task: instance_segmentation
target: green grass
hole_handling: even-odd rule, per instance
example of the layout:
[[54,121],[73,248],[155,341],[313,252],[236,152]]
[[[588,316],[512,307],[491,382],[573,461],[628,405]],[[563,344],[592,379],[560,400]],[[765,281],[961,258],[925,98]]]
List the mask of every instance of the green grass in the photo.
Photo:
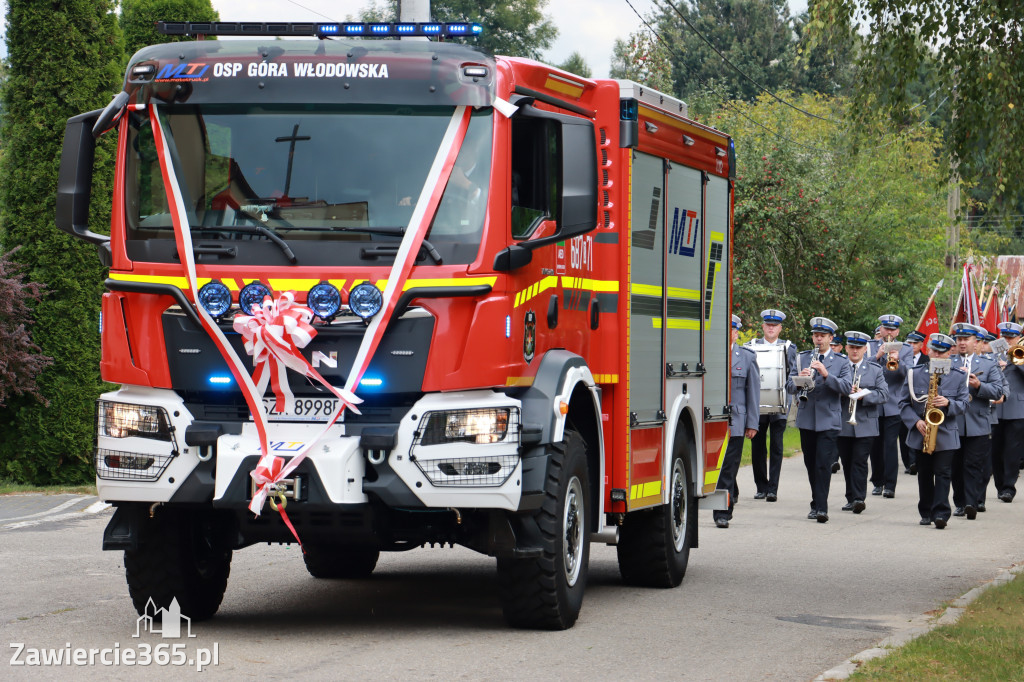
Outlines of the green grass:
[[[783,456],[789,458],[800,451],[800,435],[799,430],[791,426],[785,430],[783,440]],[[751,441],[745,438],[743,452],[741,460],[741,466],[746,466],[751,464]],[[770,449],[770,440],[766,442]]]
[[1014,581],[986,591],[968,607],[957,624],[940,627],[893,651],[888,656],[865,663],[849,680],[963,681],[1024,680],[1024,581],[1018,576]]
[[7,479],[0,479],[0,495],[22,493],[67,494],[67,493],[93,495],[97,494],[95,484],[38,486],[29,484],[18,483]]

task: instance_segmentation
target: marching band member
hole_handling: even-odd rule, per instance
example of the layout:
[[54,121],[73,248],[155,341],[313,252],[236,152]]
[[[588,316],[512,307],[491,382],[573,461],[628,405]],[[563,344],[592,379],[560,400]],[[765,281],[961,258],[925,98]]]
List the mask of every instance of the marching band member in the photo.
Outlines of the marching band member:
[[[929,355],[923,352],[925,337],[920,331],[914,330],[908,334],[906,342],[912,351],[907,362],[908,369],[928,364]],[[901,421],[900,426],[900,438],[899,442],[901,457],[907,474],[916,475],[917,471],[916,459],[918,452],[907,444],[907,438],[909,431],[905,424]]]
[[836,335],[832,340],[829,345],[831,350],[836,354],[844,357],[848,357],[842,352],[846,343],[846,338],[842,335]]
[[870,339],[867,334],[850,330],[846,334],[846,346],[851,367],[852,386],[850,395],[842,397],[842,426],[836,443],[845,478],[847,504],[841,509],[858,514],[865,510],[868,459],[872,444],[878,435],[878,408],[888,400],[888,387],[879,366],[865,358],[867,344]]
[[[993,428],[991,447],[992,451],[993,477],[999,499],[1007,503],[1012,502],[1016,492],[1016,483],[1019,475],[1021,456],[1021,443],[1024,443],[1024,362],[1019,363],[999,358],[998,365],[1002,371],[1007,388],[1005,402],[996,405],[997,426]],[[999,324],[1000,335],[1013,347],[1020,339],[1023,325],[1009,322]]]
[[[937,379],[937,392],[933,404],[927,405],[931,375],[939,372],[938,365],[949,359],[954,340],[947,335],[936,333],[929,337],[928,345],[931,352],[930,364],[909,368],[906,382],[901,388],[900,401],[901,417],[909,430],[908,445],[920,451],[917,462],[918,473],[920,525],[929,525],[934,522],[936,528],[943,529],[947,525],[950,515],[949,493],[952,458],[960,443],[955,417],[965,411],[968,403],[967,374],[962,368],[952,368]],[[944,417],[943,421],[934,427],[937,431],[934,451],[930,454],[922,451],[928,426],[924,418],[929,407],[940,409]]]
[[742,455],[744,437],[749,439],[756,435],[759,420],[760,376],[755,352],[737,345],[741,321],[738,316],[732,314],[731,378],[732,400],[730,404],[730,436],[720,473],[717,488],[729,491],[729,507],[727,511],[714,510],[713,515],[717,528],[728,528],[738,491],[736,484],[736,479]]
[[815,349],[798,354],[798,376],[813,378],[812,389],[799,391],[792,374],[787,381],[787,391],[799,395],[796,424],[800,431],[801,446],[812,494],[811,509],[808,517],[822,523],[828,522],[828,497],[831,475],[831,465],[835,461],[836,443],[842,422],[840,397],[849,394],[852,385],[850,364],[848,360],[833,353],[828,345],[837,330],[835,323],[824,317],[813,317],[810,322]]
[[952,468],[953,502],[956,508],[954,515],[975,519],[978,511],[984,511],[984,488],[988,482],[986,474],[990,460],[990,443],[991,425],[989,421],[989,401],[997,399],[1002,395],[1002,378],[995,362],[977,355],[977,341],[984,330],[967,323],[956,323],[953,330],[960,353],[953,361],[953,366],[963,368],[966,374],[966,383],[970,397],[967,409],[957,416],[957,425],[960,438],[960,445],[953,457]]
[[871,478],[873,485],[872,494],[890,498],[894,498],[898,475],[899,457],[898,453],[900,414],[898,399],[900,388],[906,379],[906,365],[911,351],[908,346],[902,346],[899,352],[886,353],[882,345],[896,340],[902,320],[898,315],[886,314],[879,317],[882,336],[879,342],[875,345],[873,359],[883,370],[883,375],[888,387],[889,396],[887,402],[883,405],[879,415],[879,436],[873,444],[871,456]]
[[[751,461],[756,490],[755,499],[765,498],[769,503],[777,501],[778,487],[783,455],[783,439],[793,398],[787,392],[785,400],[785,411],[781,414],[763,415],[759,417],[758,432],[751,441]],[[783,321],[787,318],[784,312],[774,309],[761,310],[763,337],[752,340],[752,344],[782,345],[786,348],[786,376],[795,371],[797,351],[795,346],[789,341],[779,338]]]

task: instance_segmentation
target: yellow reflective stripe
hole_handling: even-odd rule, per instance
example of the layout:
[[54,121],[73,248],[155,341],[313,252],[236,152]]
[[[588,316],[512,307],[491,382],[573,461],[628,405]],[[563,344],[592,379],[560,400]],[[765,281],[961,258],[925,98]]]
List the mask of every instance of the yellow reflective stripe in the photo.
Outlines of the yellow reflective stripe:
[[267,280],[271,288],[277,291],[307,291],[322,280],[316,279],[297,279],[273,278]]
[[[667,328],[671,329],[700,330],[700,322],[696,320],[679,319],[673,318],[668,320]],[[662,318],[652,318],[652,327],[655,329],[662,329]]]
[[[188,279],[184,277],[155,276],[134,274],[124,274],[110,273],[109,277],[114,280],[147,283],[167,284],[178,287],[183,290],[188,290]],[[210,278],[197,279],[197,283],[200,287],[207,282],[211,281]]]
[[583,86],[563,78],[554,74],[549,74],[544,87],[550,90],[571,96],[578,99],[582,94],[584,90]]
[[669,287],[668,290],[668,298],[672,299],[693,300],[700,300],[700,292],[697,290]]
[[601,384],[614,384],[619,382],[619,374],[594,374],[594,379],[596,383]]
[[725,453],[728,443],[728,437],[723,442],[715,468],[710,470],[705,470],[704,483],[705,488],[711,485],[713,490],[719,479],[722,465]]
[[505,385],[510,387],[517,386],[532,386],[534,381],[534,377],[507,377]]
[[661,491],[661,486],[662,484],[660,480],[656,481],[644,483],[644,489],[643,496],[647,497],[660,495]]
[[617,292],[619,288],[619,282],[615,280],[598,280],[576,277],[562,276],[561,280],[562,286],[566,288],[587,290],[597,292]]
[[222,278],[221,281],[228,287],[230,291],[236,292],[240,291],[240,286],[235,279],[231,278]]
[[646,117],[666,124],[681,130],[692,133],[706,138],[710,138],[720,144],[728,145],[728,138],[717,132],[708,128],[698,127],[685,123],[675,118],[652,109],[640,104],[639,109],[640,114]]
[[725,237],[724,233],[712,231],[711,233],[711,241],[718,241],[724,243]]
[[[516,295],[515,307],[518,307],[548,289],[558,286],[558,276],[548,276],[531,285]],[[482,280],[486,278],[478,278]]]
[[341,279],[331,279],[327,281],[340,290],[344,289],[347,280]]
[[631,286],[631,294],[642,295],[647,295],[661,297],[663,291],[660,286],[633,283]]

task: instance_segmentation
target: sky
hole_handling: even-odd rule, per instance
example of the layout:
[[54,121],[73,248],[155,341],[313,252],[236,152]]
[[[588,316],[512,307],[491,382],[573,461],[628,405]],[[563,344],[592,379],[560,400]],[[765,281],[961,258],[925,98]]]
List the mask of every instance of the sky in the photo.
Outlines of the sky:
[[[625,38],[640,28],[641,22],[626,0],[548,0],[545,12],[559,29],[558,37],[552,46],[544,55],[545,61],[555,64],[562,63],[575,51],[580,52],[596,77],[607,77],[615,38]],[[361,9],[369,4],[369,0],[211,0],[223,21],[314,21],[328,19],[342,22],[349,16],[356,16]],[[643,16],[654,6],[652,0],[628,0]],[[792,15],[806,10],[807,0],[788,0]],[[6,56],[6,43],[0,43],[0,56]],[[4,16],[6,18],[6,2],[0,1]]]

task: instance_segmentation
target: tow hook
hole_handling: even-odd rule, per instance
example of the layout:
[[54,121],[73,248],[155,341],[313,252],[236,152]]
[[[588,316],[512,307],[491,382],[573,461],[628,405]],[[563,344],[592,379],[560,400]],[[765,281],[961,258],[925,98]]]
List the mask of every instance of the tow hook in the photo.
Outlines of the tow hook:
[[154,518],[156,509],[164,503],[162,502],[155,502],[150,506],[149,511],[149,518]]
[[455,516],[456,524],[461,526],[462,522],[462,518],[461,514],[457,508],[449,508],[449,510],[453,512]]

